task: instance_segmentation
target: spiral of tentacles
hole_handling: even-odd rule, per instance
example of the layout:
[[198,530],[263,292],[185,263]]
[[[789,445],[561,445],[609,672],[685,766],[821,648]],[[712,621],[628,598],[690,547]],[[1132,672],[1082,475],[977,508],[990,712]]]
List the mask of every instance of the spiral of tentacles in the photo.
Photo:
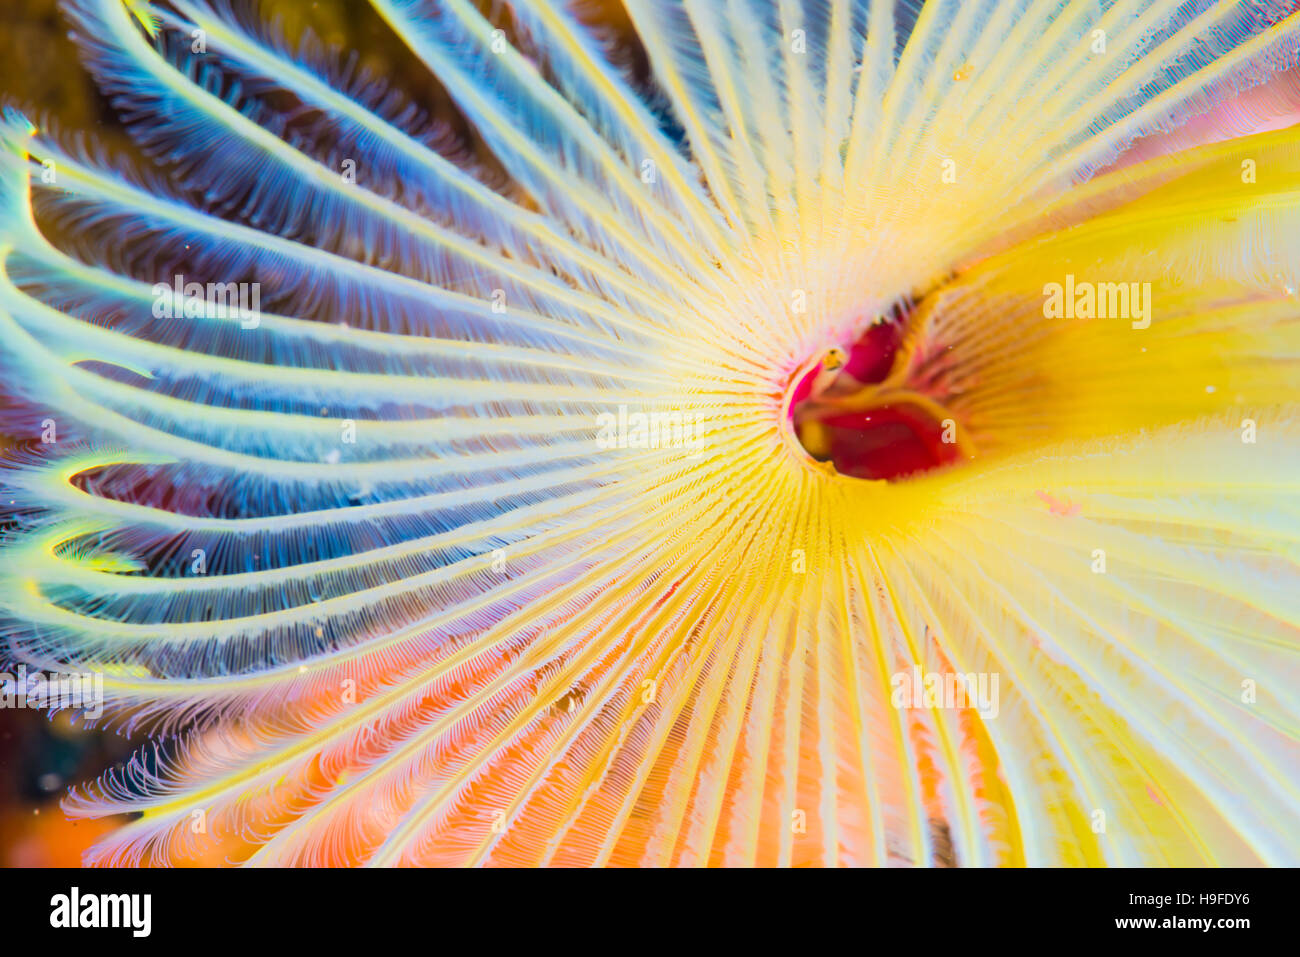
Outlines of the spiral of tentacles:
[[[313,42],[288,42],[256,12],[220,2],[77,0],[67,7],[87,64],[153,168],[102,155],[11,109],[0,132],[0,316],[7,431],[26,440],[4,463],[8,528],[0,555],[8,655],[35,667],[102,671],[110,719],[150,729],[156,744],[67,801],[73,814],[139,813],[92,853],[94,863],[178,862],[216,847],[232,861],[265,864],[793,864],[1296,863],[1297,667],[1300,300],[1295,299],[1300,177],[1296,18],[1285,3],[798,2],[627,0],[628,30],[603,37],[574,10],[530,0],[488,14],[466,0],[374,0],[374,9],[448,95],[483,156],[462,150],[389,87]],[[1050,283],[1132,288],[1125,310],[1056,313],[1043,299]],[[989,678],[994,698],[930,706],[898,696],[930,674]],[[613,67],[609,50],[643,53],[646,71]]]

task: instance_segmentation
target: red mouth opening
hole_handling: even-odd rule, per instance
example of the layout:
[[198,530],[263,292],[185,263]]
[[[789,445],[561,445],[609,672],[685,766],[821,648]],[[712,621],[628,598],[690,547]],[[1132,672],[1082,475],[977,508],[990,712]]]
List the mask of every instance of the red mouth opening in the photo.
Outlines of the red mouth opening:
[[789,410],[796,437],[807,453],[816,460],[831,463],[840,474],[863,479],[892,481],[948,466],[963,458],[955,421],[938,413],[939,406],[891,379],[902,340],[903,322],[893,319],[875,324],[846,352],[832,348],[793,388]]

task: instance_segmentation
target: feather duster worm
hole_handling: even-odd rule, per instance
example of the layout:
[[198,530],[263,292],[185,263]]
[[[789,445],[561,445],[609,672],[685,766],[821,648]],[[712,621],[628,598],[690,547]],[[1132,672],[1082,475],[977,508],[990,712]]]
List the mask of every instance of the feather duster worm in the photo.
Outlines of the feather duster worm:
[[102,671],[111,716],[152,729],[155,742],[129,766],[71,794],[73,815],[139,814],[88,855],[94,864],[176,863],[213,849],[247,864],[492,865],[1297,864],[1300,474],[1300,153],[1299,18],[1287,3],[1191,1],[930,0],[627,0],[628,43],[645,53],[645,77],[615,66],[580,8],[518,0],[489,16],[467,0],[374,0],[373,7],[452,100],[489,159],[473,160],[380,80],[222,0],[75,0],[66,6],[87,65],[154,169],[108,157],[9,110],[0,131],[0,347],[13,449],[4,472],[8,527],[0,560],[7,655],[32,667]]

